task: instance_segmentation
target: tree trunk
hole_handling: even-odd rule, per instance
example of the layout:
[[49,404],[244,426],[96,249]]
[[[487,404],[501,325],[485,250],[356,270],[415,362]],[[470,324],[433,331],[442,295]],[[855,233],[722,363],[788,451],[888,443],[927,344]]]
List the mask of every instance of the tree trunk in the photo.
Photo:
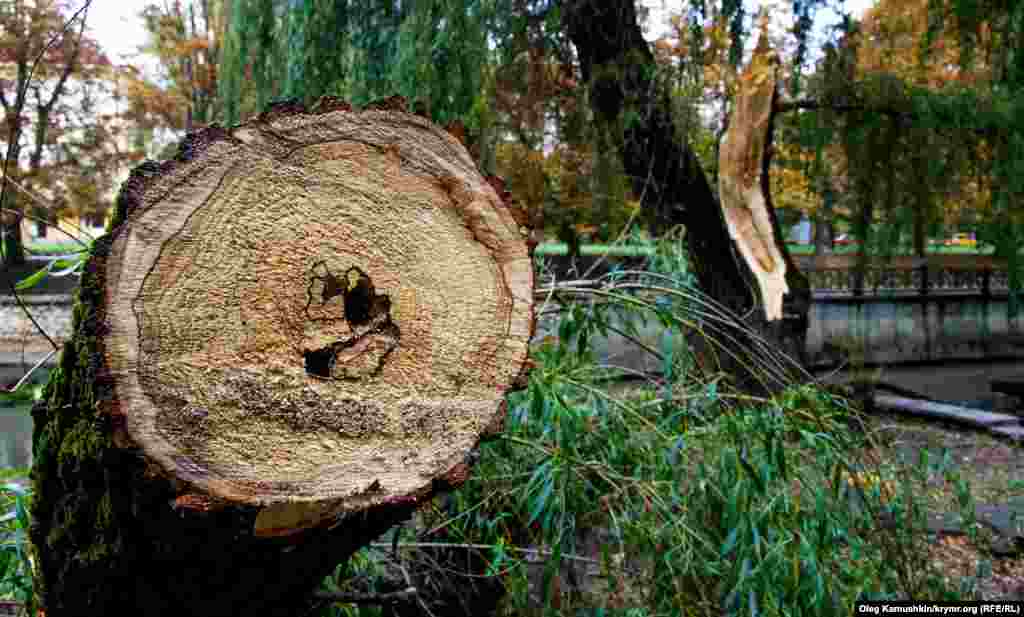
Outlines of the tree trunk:
[[815,218],[814,243],[814,254],[819,256],[834,251],[834,227],[833,223],[834,211],[833,207],[834,195],[830,176],[822,179],[823,189],[823,202],[820,210]]
[[511,209],[498,180],[481,178],[462,143],[424,119],[407,113],[397,97],[357,113],[340,101],[324,100],[310,113],[297,104],[278,105],[254,122],[229,130],[213,127],[187,137],[174,161],[137,167],[121,190],[111,234],[98,240],[85,270],[74,314],[73,332],[35,415],[32,538],[39,594],[49,617],[103,615],[305,615],[324,576],[436,493],[462,484],[479,439],[500,431],[506,390],[524,385],[533,319],[533,268],[523,218]]
[[0,240],[4,267],[10,267],[22,265],[26,261],[24,248],[21,240],[21,223],[23,219],[23,215],[17,201],[13,186],[9,185],[4,199],[5,203],[0,210]]
[[[657,82],[655,61],[638,23],[633,0],[566,0],[562,16],[580,59],[582,76],[589,85],[590,102],[599,120],[619,128],[619,149],[627,173],[633,178],[635,192],[643,197],[643,206],[671,225],[685,225],[690,260],[702,290],[744,320],[746,325],[795,359],[802,359],[809,304],[809,285],[789,255],[767,193],[767,171],[770,154],[774,76],[770,97],[761,97],[757,125],[738,126],[735,109],[726,139],[764,146],[745,169],[757,180],[755,190],[735,200],[716,201],[693,151],[689,148],[682,130],[673,119],[667,91]],[[756,347],[755,338],[723,325],[727,330],[720,339],[733,338],[729,351],[736,357],[721,364],[744,390],[774,389],[779,383],[765,384],[750,360],[764,357]],[[729,171],[719,168],[719,177]]]
[[[24,218],[24,211],[17,194],[17,189],[10,183],[0,178],[0,182],[4,182],[3,194],[4,198],[3,202],[0,206],[0,240],[2,252],[2,261],[4,266],[16,266],[23,265],[26,261],[25,251],[23,246],[21,224]],[[10,162],[7,171],[9,177],[15,178],[19,176],[17,172],[21,148],[17,141],[20,137],[20,131],[14,128],[11,133],[12,144],[6,154],[7,158]],[[9,122],[17,122],[10,118]]]
[[925,213],[921,207],[915,207],[913,211],[913,245],[914,255],[918,257],[925,257],[927,249],[926,228],[926,222]]

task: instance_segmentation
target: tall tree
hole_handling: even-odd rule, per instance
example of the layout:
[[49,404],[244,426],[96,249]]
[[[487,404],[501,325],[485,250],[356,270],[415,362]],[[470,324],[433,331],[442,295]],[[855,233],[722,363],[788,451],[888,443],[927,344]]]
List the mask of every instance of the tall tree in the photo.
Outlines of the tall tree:
[[[231,0],[225,45],[220,59],[221,89],[226,124],[236,124],[242,112],[260,112],[271,99],[299,99],[309,104],[324,95],[345,97],[360,105],[395,93],[420,104],[433,119],[444,124],[456,119],[471,124],[478,121],[480,101],[485,94],[485,68],[490,56],[487,42],[488,22],[494,18],[492,2],[485,0],[428,0],[412,3],[389,0],[336,0],[276,3],[272,0]],[[243,87],[249,74],[253,76],[255,93]]]
[[[564,23],[579,55],[581,70],[597,120],[613,128],[617,139],[617,147],[626,170],[634,184],[634,192],[643,196],[642,207],[656,211],[666,224],[681,224],[687,228],[688,249],[692,265],[702,289],[732,312],[747,319],[747,325],[795,357],[800,357],[806,330],[809,288],[806,278],[799,273],[788,254],[770,204],[766,210],[772,226],[759,240],[775,249],[785,262],[785,281],[789,289],[780,315],[768,313],[751,262],[739,257],[742,248],[731,232],[721,205],[715,197],[685,133],[672,114],[665,85],[657,80],[653,54],[641,31],[633,0],[598,2],[594,0],[568,0],[562,4]],[[775,384],[761,384],[743,360],[723,363],[744,389],[761,389]],[[728,336],[751,342],[737,330],[729,327]],[[766,183],[768,177],[765,169],[757,170]]]
[[18,227],[25,214],[45,222],[54,222],[59,214],[51,210],[71,208],[82,214],[99,215],[106,195],[111,191],[120,156],[128,154],[116,142],[120,128],[100,105],[113,96],[114,81],[109,62],[98,43],[84,34],[88,4],[72,17],[72,6],[63,2],[32,2],[16,0],[0,4],[0,60],[8,77],[0,80],[0,104],[3,108],[4,126],[0,140],[5,153],[3,172],[13,182],[3,182],[1,205],[6,214],[0,218],[2,260],[8,265],[24,262],[24,249]]
[[155,81],[139,74],[131,75],[140,81],[132,84],[134,99],[141,111],[158,114],[164,126],[187,132],[216,120],[220,105],[218,94],[218,62],[224,34],[225,0],[195,0],[183,3],[179,1],[147,4],[140,13],[149,39],[142,51],[157,57],[160,72]]
[[979,70],[983,78],[969,87],[956,90],[936,107],[950,120],[971,131],[978,141],[977,159],[988,182],[980,182],[989,201],[979,235],[995,245],[997,254],[1008,259],[1011,285],[1011,313],[1018,309],[1019,293],[1024,285],[1024,264],[1020,261],[1019,248],[1024,242],[1024,132],[1024,3],[999,0],[982,0],[971,2],[949,0],[942,2],[929,2],[929,28],[922,47],[925,57],[931,52],[937,34],[944,30],[956,32],[959,53],[954,66],[965,72]]

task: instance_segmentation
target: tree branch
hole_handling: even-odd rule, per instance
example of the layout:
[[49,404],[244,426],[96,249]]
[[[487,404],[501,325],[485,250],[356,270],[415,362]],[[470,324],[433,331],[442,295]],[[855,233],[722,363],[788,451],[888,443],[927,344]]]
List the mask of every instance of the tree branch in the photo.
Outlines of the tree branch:
[[409,599],[418,595],[418,590],[414,587],[409,587],[403,590],[387,593],[360,593],[352,592],[348,593],[336,592],[318,592],[314,593],[314,598],[322,602],[378,605],[391,603],[397,601]]
[[[64,86],[71,73],[74,71],[76,61],[80,52],[82,39],[86,23],[87,11],[91,2],[87,2],[82,10],[86,12],[82,14],[81,25],[78,35],[75,39],[72,52],[67,56],[65,66],[49,100],[42,108],[48,113],[51,109],[63,91]],[[66,33],[74,19],[74,16],[68,23],[62,31],[62,35]]]
[[774,107],[774,112],[779,113],[805,109],[812,110],[826,109],[843,112],[863,111],[888,115],[900,119],[913,117],[912,112],[886,107],[877,107],[859,104],[832,103],[811,99],[800,99],[791,101],[778,101]]
[[[811,110],[827,109],[839,112],[870,112],[888,116],[900,123],[910,122],[921,117],[916,112],[885,106],[877,106],[853,103],[833,103],[811,99],[800,99],[791,101],[783,101],[775,104],[773,108],[774,113],[795,111],[804,109]],[[960,130],[966,130],[985,136],[993,134],[998,127],[991,126],[964,127]],[[932,126],[936,130],[949,130],[955,127]]]

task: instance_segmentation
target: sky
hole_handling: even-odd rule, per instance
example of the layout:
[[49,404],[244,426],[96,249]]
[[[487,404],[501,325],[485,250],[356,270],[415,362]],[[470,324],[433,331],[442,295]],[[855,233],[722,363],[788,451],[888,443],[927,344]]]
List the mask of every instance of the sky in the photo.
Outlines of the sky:
[[[87,25],[92,33],[106,50],[112,61],[125,64],[129,59],[147,39],[138,14],[147,3],[145,0],[94,0],[89,10]],[[652,39],[665,32],[667,17],[671,12],[678,12],[687,0],[639,0],[650,9],[650,20],[645,29],[648,37]],[[845,6],[858,18],[866,8],[874,4],[874,0],[845,0]],[[817,20],[817,28],[820,33],[826,24],[838,21],[836,16],[829,17],[823,13]],[[749,12],[756,12],[759,3],[747,0],[746,4]]]
[[133,53],[146,42],[146,34],[138,14],[147,3],[139,0],[93,0],[87,19],[87,27],[107,52],[112,61],[123,64],[128,61],[127,56]]

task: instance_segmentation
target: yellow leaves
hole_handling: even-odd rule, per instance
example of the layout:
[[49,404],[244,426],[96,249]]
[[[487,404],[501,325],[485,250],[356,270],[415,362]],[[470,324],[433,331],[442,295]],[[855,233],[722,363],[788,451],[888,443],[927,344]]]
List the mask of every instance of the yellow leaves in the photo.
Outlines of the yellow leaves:
[[509,185],[515,199],[521,206],[532,212],[538,211],[543,205],[545,184],[544,158],[542,152],[530,150],[521,144],[515,143],[504,143],[498,145],[496,149],[496,162],[499,175],[505,178]]
[[180,56],[190,56],[200,51],[207,51],[211,46],[210,40],[200,37],[194,37],[178,41],[175,41],[172,47],[172,54]]
[[882,501],[886,502],[890,501],[895,497],[897,488],[893,480],[881,478],[878,473],[870,472],[859,472],[852,474],[844,471],[843,476],[844,481],[853,486],[855,486],[866,492],[878,487]]
[[879,0],[875,7],[867,12],[862,22],[856,67],[861,74],[879,71],[895,74],[908,82],[919,86],[938,87],[950,82],[973,83],[980,79],[986,79],[991,70],[985,61],[986,51],[992,43],[987,23],[981,27],[980,47],[975,66],[969,72],[959,68],[960,47],[958,30],[949,19],[932,41],[929,56],[922,69],[919,59],[919,51],[928,29],[928,0]]
[[774,146],[773,161],[774,165],[770,173],[772,205],[776,208],[800,212],[810,217],[814,217],[822,201],[820,196],[812,190],[808,176],[802,170],[809,166],[814,157],[814,152],[802,150],[797,144],[781,143],[776,142]]

